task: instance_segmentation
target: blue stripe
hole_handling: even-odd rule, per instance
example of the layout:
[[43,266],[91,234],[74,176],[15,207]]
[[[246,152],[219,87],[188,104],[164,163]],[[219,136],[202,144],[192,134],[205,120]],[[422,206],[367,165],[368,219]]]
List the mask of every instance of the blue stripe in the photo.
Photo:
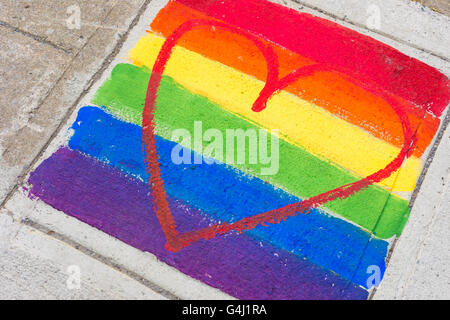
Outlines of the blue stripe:
[[[278,208],[301,200],[257,178],[250,176],[224,164],[210,164],[174,165],[171,160],[171,152],[176,143],[156,136],[158,153],[160,157],[162,176],[165,182],[167,193],[199,209],[218,220],[231,222],[259,213]],[[259,227],[247,232],[257,240],[267,241],[280,248],[306,258],[310,261],[327,269],[335,272],[359,285],[366,287],[367,273],[367,268],[372,265],[378,266],[383,274],[385,267],[384,259],[387,252],[388,242],[371,238],[370,234],[347,222],[329,215],[319,210],[312,210],[308,215],[299,215],[279,224]],[[74,133],[69,143],[70,148],[83,152],[146,182],[147,178],[142,151],[142,130],[140,126],[123,122],[95,107],[84,107],[79,112],[77,120],[72,127]]]

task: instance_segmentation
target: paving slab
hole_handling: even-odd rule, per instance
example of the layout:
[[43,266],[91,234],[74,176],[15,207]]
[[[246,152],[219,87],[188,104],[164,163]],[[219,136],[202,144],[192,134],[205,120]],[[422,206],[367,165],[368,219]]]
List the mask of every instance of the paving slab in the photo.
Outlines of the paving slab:
[[[3,198],[24,168],[25,162],[17,159],[27,157],[23,154],[24,148],[30,148],[31,141],[24,139],[18,139],[18,136],[24,137],[28,135],[39,137],[44,130],[43,126],[31,124],[30,120],[35,114],[42,102],[53,88],[72,60],[71,56],[53,47],[36,41],[19,33],[0,26],[0,58],[1,62],[0,67],[0,107],[2,111],[0,119],[0,175],[2,182],[0,186],[0,200]],[[15,143],[10,143],[11,139]]]
[[[114,56],[116,47],[120,42],[138,13],[146,2],[142,0],[134,1],[118,1],[98,23],[79,50],[71,54],[59,49],[44,41],[37,40],[19,31],[0,25],[3,41],[6,50],[2,50],[6,63],[2,63],[2,92],[2,107],[5,111],[5,116],[1,119],[0,148],[0,176],[3,182],[0,187],[0,197],[2,201],[14,186],[17,179],[38,154],[53,134],[76,101],[85,93],[97,72],[101,71],[103,66],[108,58]],[[115,28],[101,28],[102,23]],[[52,18],[53,12],[49,10],[46,15]],[[9,101],[16,101],[18,105],[12,105]],[[58,28],[64,30],[64,26]]]
[[234,298],[182,273],[159,260],[155,256],[132,247],[117,239],[57,210],[50,207],[41,202],[31,201],[20,192],[17,192],[6,207],[18,221],[27,220],[29,224],[41,228],[47,229],[64,236],[64,240],[85,248],[102,256],[102,261],[106,262],[120,272],[127,274],[131,274],[136,278],[145,279],[149,287],[154,286],[165,290],[165,296],[172,299],[216,300],[218,299],[231,300]]
[[[68,53],[75,54],[89,39],[98,28],[107,29],[121,28],[114,23],[110,24],[106,24],[104,20],[116,3],[116,0],[86,0],[78,1],[64,0],[60,1],[56,0],[45,1],[33,0],[4,0],[0,5],[0,21],[11,28],[15,28],[20,32],[26,33],[44,41],[48,42]],[[127,3],[137,3],[140,1],[123,1]]]
[[0,299],[65,299],[69,300],[80,299],[86,299],[119,300],[124,299],[163,300],[167,298],[157,293],[144,285],[91,257],[55,238],[14,220],[8,213],[3,212],[0,216]]
[[[102,232],[41,202],[29,198],[22,186],[27,187],[26,182],[7,200],[6,207],[15,219],[25,221],[34,229],[41,229],[58,233],[64,243],[76,243],[86,249],[101,255],[103,263],[114,266],[116,271],[134,275],[134,279],[141,277],[151,286],[155,286],[167,291],[166,297],[173,298],[210,299],[215,298],[230,300],[230,296],[186,275],[167,265],[151,254],[132,247]],[[95,44],[107,42],[111,35],[107,34],[106,39],[101,39],[106,31],[97,34],[93,33],[91,38],[99,40],[86,43],[79,55],[77,66],[82,65],[83,69],[76,69],[72,82],[78,83],[79,77],[85,82],[83,94],[71,104],[72,108],[68,110],[57,111],[55,116],[54,101],[59,99],[59,93],[48,99],[48,104],[42,104],[42,112],[33,117],[28,123],[33,126],[45,126],[49,118],[55,117],[56,123],[62,121],[62,125],[53,128],[57,133],[39,155],[39,159],[32,164],[34,170],[43,160],[48,158],[62,145],[66,144],[70,133],[68,129],[75,121],[79,108],[91,103],[93,95],[110,74],[115,64],[125,62],[130,49],[134,46],[158,11],[165,5],[166,1],[154,0],[143,14],[140,20],[128,37],[121,51],[106,61],[100,73],[97,63],[81,65],[88,57],[97,53]],[[341,5],[329,8],[330,14],[321,9],[317,10],[297,3],[281,0],[276,2],[282,3],[303,12],[307,12],[336,22],[382,41],[441,70],[446,74],[450,74],[449,66],[444,57],[440,57],[439,50],[431,52],[432,36],[427,43],[423,38],[408,38],[407,33],[394,35],[369,30],[362,24],[353,22],[349,19],[339,16],[335,13],[345,9],[350,13],[355,4],[348,3],[348,7]],[[437,203],[442,203],[434,212],[432,220],[440,223],[430,223],[425,233],[426,237],[417,243],[417,233],[410,231],[415,224],[414,219],[407,224],[405,234],[412,233],[406,242],[414,247],[414,254],[434,263],[436,276],[445,272],[448,259],[444,257],[438,257],[434,248],[441,251],[446,249],[436,238],[427,236],[435,233],[441,237],[445,235],[447,220],[441,218],[446,208],[447,196],[442,196]],[[427,268],[414,265],[413,271],[409,271],[407,280],[401,283],[402,288],[411,285],[412,290],[402,294],[395,293],[394,297],[410,297],[419,296],[418,292],[426,287],[431,291],[422,291],[421,297],[440,297],[433,294],[446,289],[445,283],[440,282],[437,276],[422,277]],[[400,262],[395,262],[395,251],[386,277],[381,286],[375,293],[375,298],[382,297],[384,289],[388,297],[393,291],[392,287],[401,281],[396,268],[401,269],[405,260],[404,248],[399,241],[395,247],[400,251]],[[426,175],[423,186],[433,194],[441,192],[434,178],[428,179]],[[424,212],[431,206],[418,196],[414,208],[422,206]],[[35,144],[33,134],[24,135],[21,139]],[[449,159],[446,153],[439,152],[435,155],[440,159]],[[13,228],[6,228],[6,238],[15,233]],[[79,92],[77,86],[72,83],[72,92],[75,96]],[[389,24],[394,25],[393,16],[385,16]],[[18,255],[9,265],[13,266],[22,258]],[[98,76],[91,80],[87,80],[88,76],[97,72]],[[19,147],[16,159],[28,152],[21,152]],[[409,13],[416,14],[415,8],[407,7]],[[441,160],[440,167],[449,168],[445,164],[445,160]],[[426,19],[423,26],[427,27],[430,21]],[[114,8],[109,15],[114,18]],[[84,70],[89,70],[81,76]],[[97,295],[91,293],[92,298]],[[119,16],[122,12],[116,11]],[[430,214],[424,213],[428,218]]]

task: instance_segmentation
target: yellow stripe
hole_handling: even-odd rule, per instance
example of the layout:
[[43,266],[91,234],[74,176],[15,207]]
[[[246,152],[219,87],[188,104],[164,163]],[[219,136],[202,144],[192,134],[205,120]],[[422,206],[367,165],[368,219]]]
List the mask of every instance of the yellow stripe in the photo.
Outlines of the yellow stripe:
[[[383,168],[398,155],[400,149],[341,119],[321,108],[299,98],[285,91],[281,91],[270,99],[266,109],[258,113],[251,111],[251,106],[258,96],[264,85],[262,81],[198,54],[178,46],[174,50],[165,70],[165,74],[169,76],[193,93],[202,95],[229,111],[266,129],[278,129],[282,138],[291,143],[302,147],[312,154],[341,166],[362,177],[367,176]],[[398,173],[381,182],[380,185],[399,192],[408,192],[414,189],[422,164],[420,159],[414,157],[407,160]],[[134,64],[152,69],[157,56],[165,39],[150,33],[140,39],[136,46],[130,53],[130,58]]]

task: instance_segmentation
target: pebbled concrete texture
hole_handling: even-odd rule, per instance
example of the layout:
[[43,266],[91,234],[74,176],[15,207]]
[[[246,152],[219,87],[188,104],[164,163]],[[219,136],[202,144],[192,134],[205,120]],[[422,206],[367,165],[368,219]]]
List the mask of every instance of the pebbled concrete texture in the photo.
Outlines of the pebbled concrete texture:
[[[53,152],[64,138],[68,127],[73,123],[77,108],[87,102],[110,71],[114,62],[124,58],[158,10],[165,4],[166,0],[86,1],[17,1],[7,0],[0,3],[0,153],[0,202],[3,208],[0,215],[0,298],[15,299],[35,298],[42,299],[159,299],[231,299],[228,295],[192,279],[159,261],[151,254],[141,252],[99,231],[41,203],[32,202],[21,193],[22,180],[33,167]],[[431,157],[431,164],[425,175],[412,209],[411,217],[400,240],[395,244],[385,277],[381,285],[373,294],[373,299],[449,298],[450,286],[449,274],[450,258],[449,253],[450,173],[450,132],[448,128]],[[450,76],[450,21],[448,17],[406,0],[380,1],[361,1],[271,0],[278,3],[331,20],[382,41],[441,70]],[[80,5],[82,19],[81,29],[69,29],[64,26],[68,7],[76,3]],[[72,264],[80,266],[82,273],[82,285],[80,290],[68,290],[66,282],[68,278],[67,267]],[[368,8],[372,3],[380,7],[380,28],[367,28]]]

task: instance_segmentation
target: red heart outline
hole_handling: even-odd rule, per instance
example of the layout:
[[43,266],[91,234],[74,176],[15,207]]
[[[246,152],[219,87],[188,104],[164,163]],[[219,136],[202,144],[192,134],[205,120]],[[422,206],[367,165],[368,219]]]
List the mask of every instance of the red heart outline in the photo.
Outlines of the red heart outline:
[[[401,105],[395,98],[368,79],[364,79],[359,75],[335,66],[320,64],[303,67],[294,71],[283,78],[279,80],[278,58],[273,49],[251,33],[218,21],[208,20],[191,20],[179,26],[165,41],[156,60],[149,80],[142,120],[144,160],[152,193],[154,209],[167,241],[165,249],[175,252],[201,239],[211,239],[230,232],[240,232],[252,229],[258,225],[262,225],[279,223],[298,213],[308,213],[309,209],[333,200],[346,198],[371,185],[389,177],[392,173],[399,169],[405,159],[411,156],[416,138],[411,128],[409,120]],[[395,112],[402,125],[404,141],[401,151],[386,167],[358,181],[340,187],[299,202],[249,217],[244,218],[236,222],[216,224],[202,229],[183,233],[179,233],[168,203],[163,180],[161,174],[155,142],[154,127],[155,129],[154,116],[157,94],[166,65],[176,44],[185,33],[195,28],[213,28],[217,27],[245,37],[253,42],[265,57],[268,69],[266,83],[258,98],[253,105],[252,110],[258,112],[266,108],[266,104],[269,98],[299,78],[309,76],[316,72],[331,70],[336,71],[347,80],[382,98],[387,101]]]

